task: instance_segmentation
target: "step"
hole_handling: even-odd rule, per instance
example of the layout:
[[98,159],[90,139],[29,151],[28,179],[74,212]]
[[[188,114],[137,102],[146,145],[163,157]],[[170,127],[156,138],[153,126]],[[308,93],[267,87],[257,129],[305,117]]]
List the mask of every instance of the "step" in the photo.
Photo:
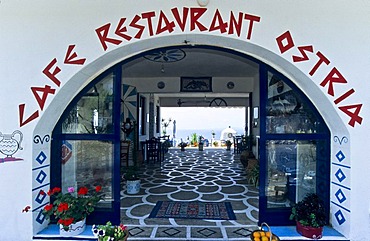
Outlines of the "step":
[[[228,240],[231,241],[243,241],[250,240],[249,235],[252,230],[250,227],[230,227],[226,226],[218,227],[213,227],[208,230],[210,234],[213,234],[209,230],[215,230],[219,229],[221,237],[201,237],[196,233],[192,233],[192,229],[194,230],[205,227],[181,226],[157,226],[149,225],[144,227],[149,230],[145,230],[139,227],[128,227],[132,234],[128,240],[147,241],[147,240],[158,241],[214,241]],[[35,241],[48,240],[52,241],[71,240],[81,240],[79,241],[97,240],[92,234],[91,225],[87,225],[85,231],[80,235],[72,237],[60,237],[58,227],[57,225],[49,225],[49,228],[43,230],[32,239]],[[281,241],[288,240],[292,241],[293,240],[311,240],[313,239],[305,238],[296,232],[295,226],[272,226],[271,231],[279,237]],[[347,239],[337,231],[327,225],[324,230],[322,241],[329,240],[334,241],[347,241]],[[165,229],[172,231],[166,236],[162,234],[156,234],[161,230],[167,230]],[[182,236],[176,234],[175,230],[181,231],[182,230],[186,230]],[[229,228],[234,230],[232,233],[227,231]],[[222,238],[227,237],[229,238]]]

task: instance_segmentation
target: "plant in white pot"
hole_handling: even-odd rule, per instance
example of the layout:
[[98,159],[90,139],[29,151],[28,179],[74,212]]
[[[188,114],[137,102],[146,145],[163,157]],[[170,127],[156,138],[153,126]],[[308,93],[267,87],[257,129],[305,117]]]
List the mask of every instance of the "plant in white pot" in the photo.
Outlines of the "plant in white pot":
[[67,191],[63,192],[61,188],[55,187],[49,190],[47,194],[51,198],[52,202],[46,205],[43,210],[43,213],[48,220],[52,217],[55,218],[60,226],[60,236],[74,236],[79,234],[85,230],[85,226],[86,217],[93,212],[96,205],[102,199],[103,195],[101,192],[101,186],[97,186],[94,190],[90,190],[86,187],[80,187],[76,193],[75,187],[69,187]]
[[326,224],[326,213],[323,202],[318,195],[314,193],[308,194],[300,201],[292,207],[292,212],[290,218],[291,220],[295,220],[296,224],[297,232],[301,234],[302,236],[310,238],[318,239],[322,238],[323,228]]
[[141,185],[141,181],[139,178],[138,171],[136,166],[126,167],[124,174],[124,180],[126,180],[127,193],[130,194],[136,194],[140,192]]

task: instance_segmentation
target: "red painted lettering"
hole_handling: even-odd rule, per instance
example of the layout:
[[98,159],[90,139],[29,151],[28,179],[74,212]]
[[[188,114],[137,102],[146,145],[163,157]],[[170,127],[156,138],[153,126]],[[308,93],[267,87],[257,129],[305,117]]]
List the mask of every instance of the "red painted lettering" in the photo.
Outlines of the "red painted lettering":
[[50,72],[51,68],[57,63],[57,59],[55,57],[47,66],[42,72],[51,80],[59,87],[60,87],[61,82],[58,80],[56,76],[61,70],[58,66],[55,66],[53,73]]
[[180,17],[180,15],[177,8],[172,8],[174,9],[171,9],[173,15],[177,23],[182,31],[186,30],[185,29],[187,18],[188,18],[189,8],[183,8],[182,20]]
[[101,26],[103,27],[98,28],[95,30],[98,36],[99,40],[103,47],[104,51],[106,51],[108,47],[107,46],[106,42],[111,43],[117,45],[119,45],[122,41],[117,39],[109,38],[108,35],[111,24],[109,22],[108,24]]
[[320,52],[317,52],[316,54],[319,58],[319,60],[312,69],[312,70],[308,73],[312,76],[321,65],[322,63],[326,63],[324,64],[329,65],[330,61]]
[[341,102],[345,99],[347,98],[354,93],[355,93],[355,90],[354,89],[350,89],[350,90],[343,94],[333,102],[336,104],[339,104]]
[[20,127],[21,127],[26,124],[39,117],[39,114],[38,110],[36,111],[30,116],[25,120],[24,119],[24,114],[25,104],[20,104],[19,107],[19,123]]
[[225,33],[227,30],[228,25],[227,23],[223,21],[221,14],[220,14],[218,9],[217,9],[212,21],[209,31],[221,30],[220,31],[221,33]]
[[277,43],[281,53],[282,54],[284,53],[295,46],[293,39],[289,31],[288,31],[284,33],[283,34],[276,38]]
[[[165,31],[168,31],[170,33],[174,31],[174,29],[175,25],[173,21],[170,22],[165,14],[161,11],[159,16],[159,20],[156,32],[156,34],[159,34]],[[164,21],[164,27],[162,27],[163,23]]]
[[205,26],[198,21],[201,17],[207,10],[206,8],[191,8],[190,19],[191,20],[190,29],[191,31],[195,30],[196,26],[197,26],[200,31],[205,31],[208,29]]
[[123,33],[127,32],[127,28],[124,24],[126,20],[126,18],[121,18],[118,24],[116,29],[115,34],[123,38],[128,41],[129,41],[133,38],[130,36]]
[[349,122],[347,123],[351,126],[354,127],[356,122],[360,124],[361,125],[363,118],[359,116],[360,110],[361,112],[362,104],[353,104],[355,105],[342,106],[338,108],[351,118]]
[[[55,94],[55,89],[52,89],[51,86],[47,85],[44,86],[46,87],[31,87],[31,90],[33,93],[37,102],[38,102],[40,109],[43,110],[45,102],[46,102],[48,94]],[[39,95],[38,92],[42,92],[42,96]]]
[[150,36],[153,36],[154,32],[153,34],[152,18],[155,17],[155,12],[146,12],[148,13],[143,13],[141,14],[142,18],[143,19],[147,19],[147,20],[149,31]]
[[298,48],[299,52],[300,50],[301,56],[297,56],[293,55],[292,58],[293,58],[293,62],[298,62],[305,61],[309,60],[308,56],[305,51],[307,51],[313,53],[313,46],[311,45],[309,46],[299,46]]
[[236,31],[238,37],[240,37],[242,26],[243,17],[243,13],[241,12],[239,12],[238,20],[235,19],[233,12],[231,12],[229,23],[229,30],[228,34],[233,34],[234,32],[234,27]]
[[136,17],[134,17],[129,25],[130,26],[134,28],[137,28],[138,30],[137,34],[133,37],[139,39],[140,39],[142,35],[145,28],[144,26],[137,24],[137,22],[141,19],[140,16],[136,15],[134,16]]
[[334,83],[343,83],[341,84],[347,83],[346,79],[342,76],[340,72],[334,67],[327,76],[321,83],[320,85],[323,87],[325,87],[328,83],[328,94],[332,96],[334,96]]
[[72,52],[75,47],[75,45],[69,45],[64,61],[65,65],[66,64],[83,65],[85,63],[86,59],[87,58],[78,59],[74,59],[78,56],[75,51],[72,54]]
[[254,23],[255,22],[260,22],[260,17],[258,16],[247,14],[245,14],[244,17],[245,20],[249,20],[250,22],[248,30],[247,37],[248,40],[251,39],[252,31]]

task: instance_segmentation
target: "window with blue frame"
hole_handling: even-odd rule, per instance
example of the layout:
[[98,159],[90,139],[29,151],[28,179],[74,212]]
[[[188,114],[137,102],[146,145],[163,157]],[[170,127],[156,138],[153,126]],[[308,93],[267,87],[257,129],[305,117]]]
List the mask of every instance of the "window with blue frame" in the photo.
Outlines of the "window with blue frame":
[[329,182],[330,178],[329,161],[329,138],[330,132],[316,109],[307,98],[299,89],[292,85],[290,81],[281,75],[271,70],[262,75],[261,82],[261,102],[265,108],[261,110],[264,116],[261,127],[261,156],[260,165],[262,170],[260,188],[260,222],[267,222],[272,225],[286,225],[292,223],[289,219],[291,207],[309,193],[316,193],[325,200],[328,208],[329,200]]
[[88,217],[88,222],[96,221],[103,222],[108,220],[119,221],[119,186],[118,191],[114,189],[114,182],[119,183],[119,169],[113,167],[119,166],[119,147],[120,133],[119,128],[113,128],[119,125],[120,121],[119,114],[120,106],[114,103],[114,93],[120,93],[119,84],[114,78],[121,75],[116,69],[106,72],[96,79],[80,92],[67,108],[53,131],[53,145],[52,149],[53,161],[51,164],[52,168],[52,186],[60,186],[64,192],[70,187],[77,189],[84,187],[91,189],[97,186],[102,186],[103,200],[99,202],[96,211]]

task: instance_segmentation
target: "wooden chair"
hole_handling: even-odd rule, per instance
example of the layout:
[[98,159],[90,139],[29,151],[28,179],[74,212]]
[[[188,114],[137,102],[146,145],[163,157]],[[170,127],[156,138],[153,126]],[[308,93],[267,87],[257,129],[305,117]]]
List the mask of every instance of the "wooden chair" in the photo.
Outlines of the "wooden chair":
[[155,163],[157,162],[161,162],[161,154],[160,141],[154,138],[145,141],[145,155],[146,161],[147,163],[151,162]]
[[234,136],[233,139],[234,149],[234,153],[239,154],[241,153],[242,149],[242,136]]
[[120,159],[121,167],[125,166],[123,165],[129,166],[129,157],[130,141],[121,141],[120,148],[121,148],[120,153]]

